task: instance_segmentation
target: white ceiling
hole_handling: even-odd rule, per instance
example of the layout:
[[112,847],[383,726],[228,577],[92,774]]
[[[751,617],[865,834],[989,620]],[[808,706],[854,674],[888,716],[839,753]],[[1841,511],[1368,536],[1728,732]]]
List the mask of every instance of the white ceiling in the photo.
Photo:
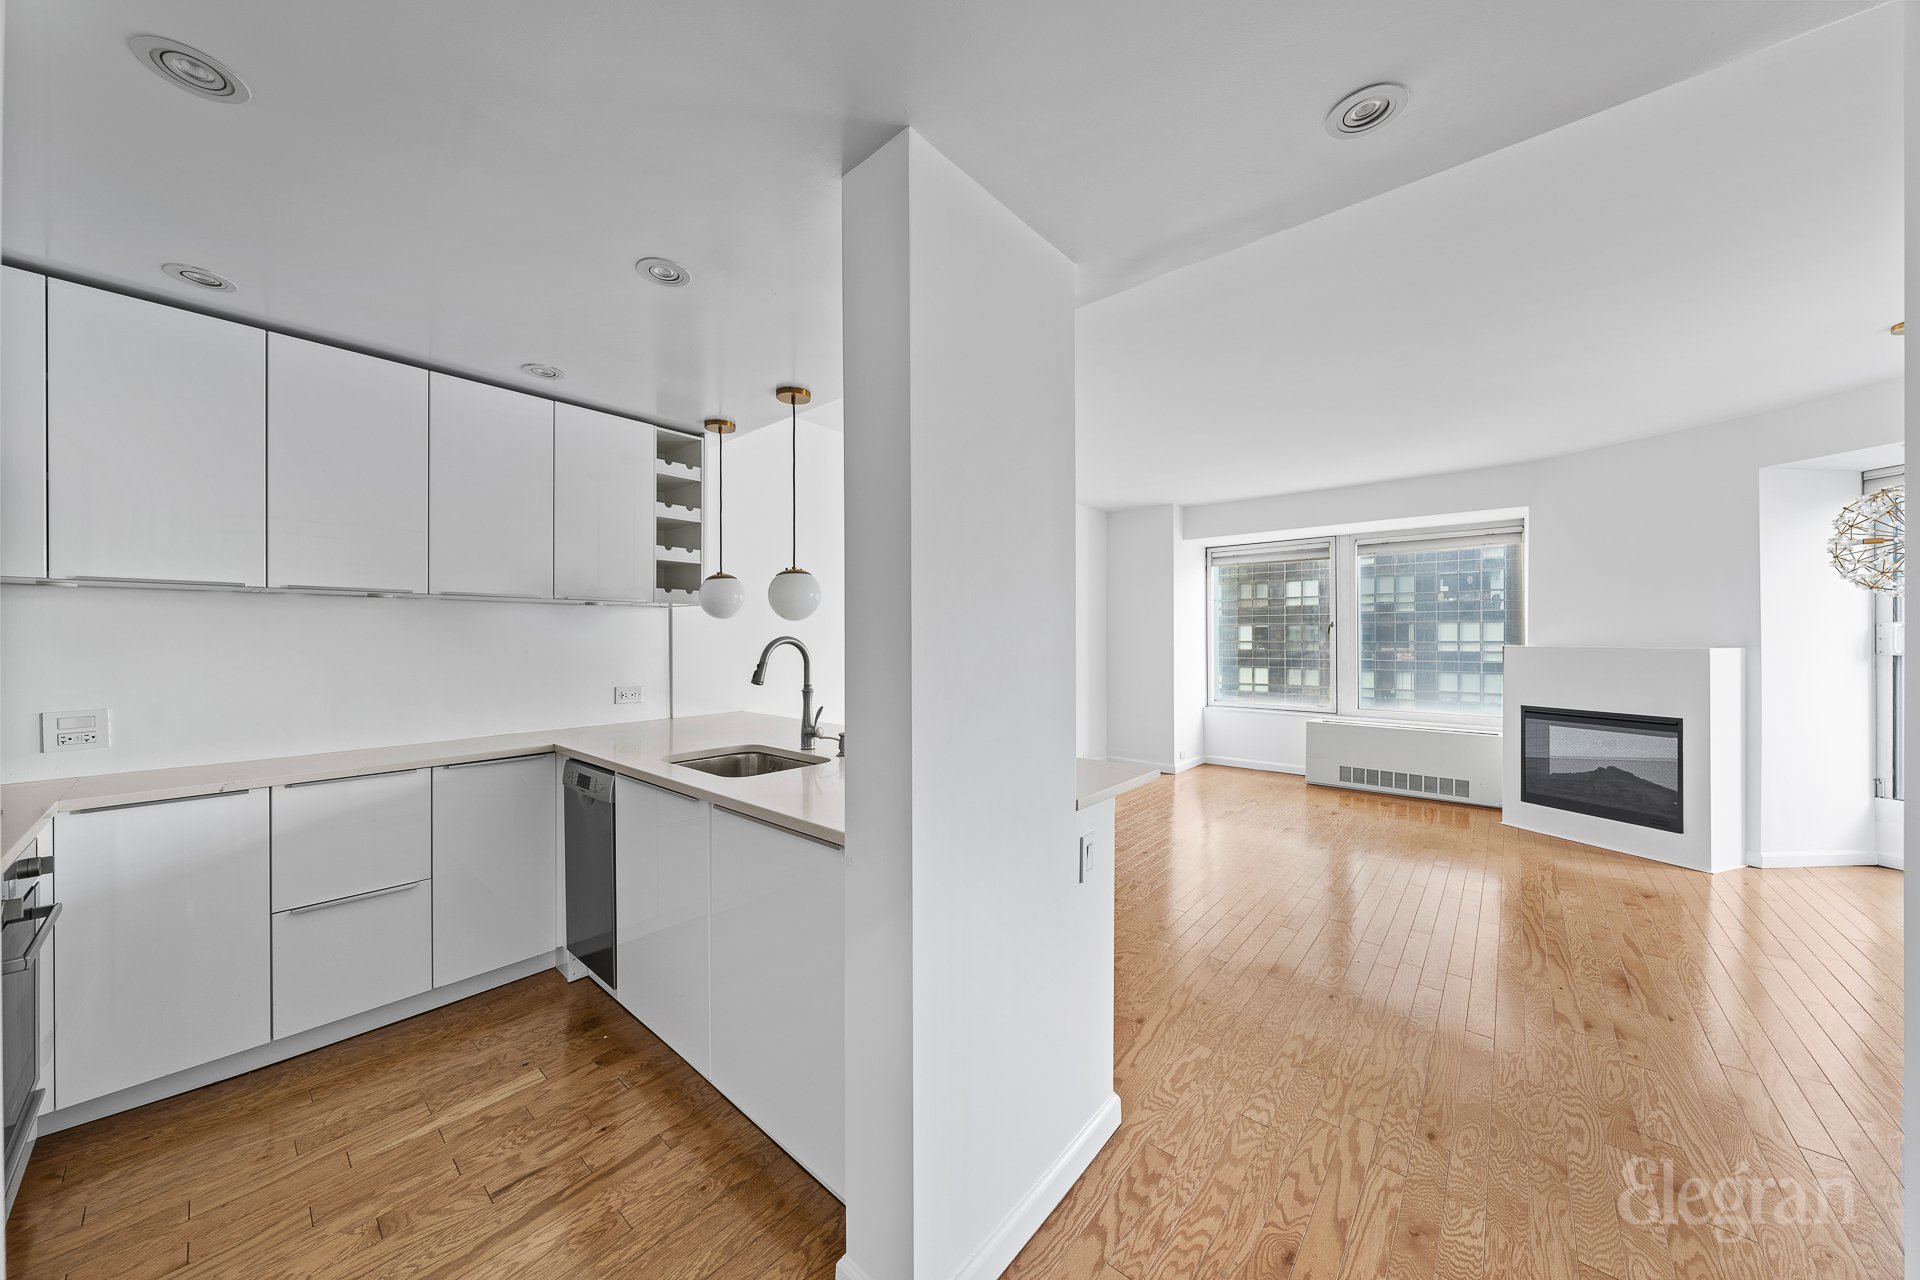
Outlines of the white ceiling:
[[[780,416],[769,389],[797,377],[831,401],[840,384],[838,176],[909,122],[1079,264],[1084,298],[1099,298],[1694,75],[1865,7],[1840,0],[1627,0],[1574,6],[1512,0],[1167,4],[1162,0],[984,0],[962,5],[837,0],[828,3],[431,0],[264,4],[256,0],[10,0],[7,11],[3,249],[12,259],[506,381],[528,360],[563,366],[562,395],[683,424],[717,411],[754,425]],[[199,101],[152,76],[124,48],[135,32],[166,34],[207,50],[249,81],[255,100],[237,108]],[[1384,77],[1412,86],[1413,110],[1377,137],[1336,142],[1320,130],[1324,110],[1353,87]],[[157,274],[167,260],[194,262],[236,279],[235,295],[195,294]],[[629,268],[644,253],[677,257],[694,275],[683,291],[645,285]]]
[[1899,6],[1887,6],[1087,306],[1078,313],[1080,500],[1108,508],[1168,501],[1190,503],[1305,490],[1540,458],[1713,421],[1902,374],[1904,343],[1886,331],[1902,314],[1902,49]]

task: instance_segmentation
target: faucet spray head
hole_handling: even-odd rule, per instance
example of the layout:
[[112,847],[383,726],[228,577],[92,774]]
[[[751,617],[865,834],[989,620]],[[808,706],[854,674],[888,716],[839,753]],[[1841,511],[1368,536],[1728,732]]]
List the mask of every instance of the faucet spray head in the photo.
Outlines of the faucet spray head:
[[756,665],[750,681],[754,686],[764,686],[766,670],[766,662],[764,658]]

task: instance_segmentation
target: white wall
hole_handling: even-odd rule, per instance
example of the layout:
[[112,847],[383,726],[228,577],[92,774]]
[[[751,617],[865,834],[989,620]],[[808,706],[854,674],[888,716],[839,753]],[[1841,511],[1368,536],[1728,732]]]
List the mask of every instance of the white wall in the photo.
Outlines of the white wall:
[[[1531,463],[1173,510],[1157,507],[1110,513],[1109,722],[1120,725],[1124,698],[1128,743],[1173,742],[1186,713],[1167,673],[1157,669],[1170,649],[1121,640],[1136,615],[1156,635],[1179,592],[1174,557],[1140,539],[1122,548],[1121,531],[1178,524],[1189,550],[1206,541],[1244,540],[1386,522],[1414,524],[1500,512],[1524,512],[1528,519],[1528,642],[1561,646],[1738,647],[1748,650],[1749,670],[1763,669],[1760,470],[1892,443],[1900,439],[1903,387],[1893,380],[1731,421]],[[1304,713],[1205,709],[1205,755],[1260,767],[1298,770],[1304,762]],[[1749,841],[1763,849],[1773,840],[1760,812],[1763,717],[1759,683],[1750,676],[1747,689]],[[1117,728],[1110,729],[1112,755],[1128,755]]]
[[1107,755],[1106,647],[1108,630],[1107,607],[1107,529],[1105,512],[1076,505],[1076,753],[1082,757],[1100,759]]
[[848,530],[848,674],[855,739],[848,799],[848,1134],[846,1275],[888,1280],[996,1277],[1077,1173],[1117,1121],[1109,1040],[1091,1030],[1111,1023],[1111,972],[1086,964],[1089,937],[1111,936],[1110,902],[1078,879],[1078,829],[1073,797],[1075,721],[1074,487],[1073,270],[1070,262],[910,130],[850,172],[843,188]]
[[1861,495],[1860,466],[1839,469],[1776,467],[1759,470],[1761,643],[1757,662],[1748,663],[1765,731],[1758,737],[1758,861],[1873,862],[1879,858],[1871,780],[1876,772],[1876,709],[1873,598],[1835,573],[1824,550],[1836,512]]
[[1176,623],[1173,585],[1180,512],[1175,506],[1157,506],[1110,513],[1108,520],[1107,753],[1110,758],[1142,763],[1170,771],[1175,767]]
[[[0,609],[0,751],[9,781],[264,757],[664,716],[669,708],[666,609],[86,587],[5,586]],[[106,749],[48,754],[39,752],[39,712],[109,707],[114,745]],[[615,706],[613,687],[638,683],[645,699],[637,706]]]
[[[767,602],[766,587],[774,575],[787,566],[790,542],[790,431],[785,423],[733,437],[725,446],[724,500],[728,509],[724,533],[726,569],[745,586],[745,605],[732,619],[713,619],[696,608],[673,609],[674,714],[683,716],[741,709],[797,718],[799,712],[800,664],[798,656],[786,650],[771,659],[765,686],[754,687],[749,679],[762,647],[777,635],[790,634],[802,640],[811,655],[816,707],[825,707],[827,723],[846,722],[843,433],[801,417],[799,441],[799,561],[820,583],[823,601],[812,617],[794,622],[778,617]],[[710,512],[706,527],[711,540],[716,525]],[[715,451],[708,447],[709,477]]]

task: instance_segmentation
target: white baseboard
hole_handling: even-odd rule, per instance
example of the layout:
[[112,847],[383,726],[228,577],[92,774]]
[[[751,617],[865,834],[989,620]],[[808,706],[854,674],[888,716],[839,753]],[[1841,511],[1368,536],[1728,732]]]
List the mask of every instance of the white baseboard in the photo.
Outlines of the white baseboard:
[[1817,850],[1813,851],[1749,851],[1747,865],[1765,869],[1881,865],[1881,855],[1874,850]]
[[327,1025],[286,1037],[227,1057],[39,1116],[35,1136],[42,1136],[186,1092],[283,1061],[311,1051],[417,1015],[556,966],[556,955],[550,952]]
[[1121,1124],[1121,1104],[1117,1094],[1110,1094],[1031,1189],[954,1273],[954,1280],[997,1280],[1075,1183]]
[[1207,762],[1205,756],[1199,756],[1180,761],[1169,771],[1175,774],[1182,773]]
[[1277,762],[1209,755],[1203,761],[1209,764],[1252,770],[1264,771],[1303,776],[1305,772],[1304,764],[1281,763]]
[[849,1256],[843,1255],[836,1265],[835,1280],[870,1280],[866,1272],[857,1265]]
[[1878,865],[1894,869],[1904,870],[1905,860],[1903,851],[1893,851],[1880,854],[1876,861]]

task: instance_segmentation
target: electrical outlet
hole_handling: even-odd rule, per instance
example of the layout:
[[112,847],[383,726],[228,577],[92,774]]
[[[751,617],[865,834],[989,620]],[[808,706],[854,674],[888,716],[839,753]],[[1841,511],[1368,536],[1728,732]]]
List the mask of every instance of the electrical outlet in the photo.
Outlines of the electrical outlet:
[[42,712],[42,752],[103,748],[110,745],[110,712],[104,708],[60,712]]
[[620,705],[641,703],[642,699],[642,686],[616,686],[615,691],[615,703]]

